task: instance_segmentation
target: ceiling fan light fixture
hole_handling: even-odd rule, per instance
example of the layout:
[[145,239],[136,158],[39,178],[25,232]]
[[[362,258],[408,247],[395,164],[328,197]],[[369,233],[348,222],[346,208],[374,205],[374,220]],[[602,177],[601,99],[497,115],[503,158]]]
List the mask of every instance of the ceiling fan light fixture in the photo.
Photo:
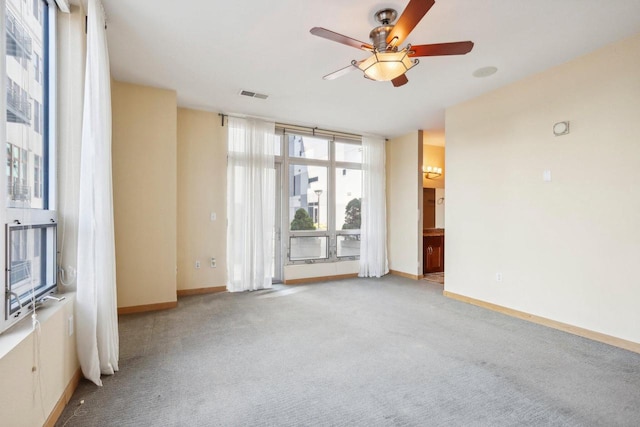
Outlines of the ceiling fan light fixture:
[[410,47],[398,51],[380,51],[374,50],[373,55],[359,63],[353,60],[352,64],[361,70],[364,74],[366,78],[377,81],[390,81],[400,76],[418,64],[418,59],[412,60],[408,55]]
[[396,10],[391,8],[382,9],[375,13],[374,19],[381,24],[371,30],[369,37],[372,43],[365,43],[352,38],[321,27],[314,27],[310,29],[310,34],[335,42],[369,52],[371,56],[360,61],[352,60],[351,65],[324,76],[324,80],[331,80],[357,69],[361,70],[366,78],[375,81],[391,81],[394,87],[401,87],[408,83],[406,72],[419,63],[416,57],[426,57],[467,54],[474,48],[474,42],[468,41],[414,45],[407,44],[404,49],[399,50],[408,36],[431,8],[435,4],[435,0],[409,0],[407,5],[396,21],[398,14]]

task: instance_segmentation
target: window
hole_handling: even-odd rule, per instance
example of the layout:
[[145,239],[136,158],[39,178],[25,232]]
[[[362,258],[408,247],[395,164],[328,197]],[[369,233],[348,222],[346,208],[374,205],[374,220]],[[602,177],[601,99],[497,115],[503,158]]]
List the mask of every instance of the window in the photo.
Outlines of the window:
[[28,154],[26,150],[14,145],[10,143],[6,143],[7,147],[6,153],[7,159],[7,187],[9,199],[13,201],[27,201],[30,197],[30,189],[28,185],[27,173],[28,169]]
[[41,63],[40,58],[37,53],[34,53],[34,59],[33,63],[34,69],[34,75],[36,82],[41,82],[41,76],[40,71]]
[[[6,17],[7,27],[4,33],[7,59],[4,71],[7,88],[6,120],[7,168],[6,173],[7,179],[6,208],[18,208],[49,209],[49,200],[42,196],[48,193],[48,171],[51,170],[49,151],[53,154],[51,136],[45,127],[51,120],[48,116],[51,112],[48,105],[53,105],[49,96],[51,85],[47,68],[51,54],[49,47],[53,29],[49,24],[49,5],[43,0],[32,0],[32,16],[22,14],[26,8],[16,7],[15,2],[6,1]],[[26,70],[16,66],[8,57],[13,57],[23,64],[28,64]]]
[[336,172],[336,217],[336,245],[337,257],[341,258],[359,256],[360,248],[361,208],[362,186],[362,171],[359,169],[337,167]]
[[33,0],[33,6],[32,10],[33,12],[33,16],[40,22],[42,22],[42,17],[41,6],[42,0]]
[[[19,318],[20,314],[27,313],[29,306],[33,306],[33,301],[55,288],[55,254],[56,224],[44,224],[42,225],[8,225],[7,230],[7,259],[8,269],[6,290],[10,295],[6,300],[6,306],[5,319]],[[46,262],[50,259],[54,262]]]
[[336,161],[343,162],[349,162],[362,163],[362,146],[350,143],[345,143],[335,142]]
[[332,136],[311,135],[300,132],[293,133],[281,128],[285,156],[282,160],[288,175],[288,185],[283,189],[287,226],[288,263],[309,263],[359,258],[360,246],[360,207],[362,178],[361,171],[362,154],[360,140],[337,140]]
[[6,187],[3,232],[5,248],[5,283],[0,314],[0,332],[29,313],[34,301],[55,289],[56,283],[56,214],[54,210],[55,176],[55,148],[54,132],[49,131],[50,124],[55,123],[55,99],[51,98],[55,90],[55,71],[48,68],[55,55],[55,2],[36,0],[23,5],[13,0],[8,0],[1,5],[5,8],[6,25],[0,34],[6,57],[0,81],[6,84],[6,113],[2,116],[5,141]]
[[310,137],[311,138],[304,138],[298,135],[289,135],[288,142],[288,151],[290,157],[296,157],[308,159],[327,160],[329,159],[329,141]]
[[34,155],[34,197],[38,198],[42,198],[42,165],[41,156]]
[[34,99],[34,109],[33,107],[34,114],[34,118],[33,125],[35,132],[41,134],[41,119],[40,121],[41,115],[41,107],[37,100]]
[[[289,220],[290,230],[326,230],[328,221],[326,202],[322,203],[323,195],[326,200],[327,186],[327,167],[301,164],[289,164],[289,178],[291,183],[288,200],[289,200]],[[305,215],[299,212],[300,208],[305,211]]]

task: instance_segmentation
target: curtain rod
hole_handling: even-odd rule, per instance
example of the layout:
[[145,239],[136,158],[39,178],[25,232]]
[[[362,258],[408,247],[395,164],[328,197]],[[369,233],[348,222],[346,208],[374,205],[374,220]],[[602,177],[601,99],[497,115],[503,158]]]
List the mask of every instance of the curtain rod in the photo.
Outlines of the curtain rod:
[[[361,139],[362,135],[351,133],[322,129],[317,127],[313,127],[297,125],[275,122],[275,126],[282,128],[286,131],[287,129],[294,130],[305,130],[311,133],[315,136],[316,132],[320,134],[336,136],[341,136],[351,138],[356,138]],[[240,116],[218,113],[221,118],[221,126],[224,127],[224,121],[227,116],[245,118]]]

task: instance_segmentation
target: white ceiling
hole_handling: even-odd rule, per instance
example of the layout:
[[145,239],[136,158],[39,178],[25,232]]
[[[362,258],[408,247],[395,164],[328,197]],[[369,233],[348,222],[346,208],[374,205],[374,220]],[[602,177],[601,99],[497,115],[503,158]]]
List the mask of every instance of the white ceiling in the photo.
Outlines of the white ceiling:
[[[204,0],[176,1],[148,0],[103,0],[108,22],[108,38],[112,75],[117,80],[176,90],[180,106],[219,112],[263,117],[282,122],[342,131],[394,137],[419,129],[440,130],[444,128],[444,110],[448,107],[567,61],[640,31],[640,0],[438,0],[405,42],[419,44],[470,40],[476,43],[473,51],[464,56],[434,57],[421,58],[420,64],[407,73],[409,84],[396,89],[388,82],[369,82],[357,70],[334,81],[324,81],[322,76],[348,65],[351,60],[366,58],[366,52],[310,35],[309,29],[317,25],[368,43],[368,32],[376,25],[372,14],[384,6],[390,6],[401,12],[409,0],[385,2],[361,0],[258,0],[226,1]],[[474,78],[471,72],[483,66],[497,66],[498,73],[488,78]],[[268,94],[267,100],[238,96],[241,89]]]

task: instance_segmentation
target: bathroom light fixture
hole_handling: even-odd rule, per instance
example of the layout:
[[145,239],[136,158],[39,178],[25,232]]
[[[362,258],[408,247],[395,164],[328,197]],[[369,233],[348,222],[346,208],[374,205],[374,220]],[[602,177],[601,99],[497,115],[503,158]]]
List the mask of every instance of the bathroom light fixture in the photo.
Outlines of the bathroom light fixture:
[[424,167],[423,165],[423,173],[426,179],[435,179],[439,178],[442,174],[442,168],[430,166],[429,166]]

